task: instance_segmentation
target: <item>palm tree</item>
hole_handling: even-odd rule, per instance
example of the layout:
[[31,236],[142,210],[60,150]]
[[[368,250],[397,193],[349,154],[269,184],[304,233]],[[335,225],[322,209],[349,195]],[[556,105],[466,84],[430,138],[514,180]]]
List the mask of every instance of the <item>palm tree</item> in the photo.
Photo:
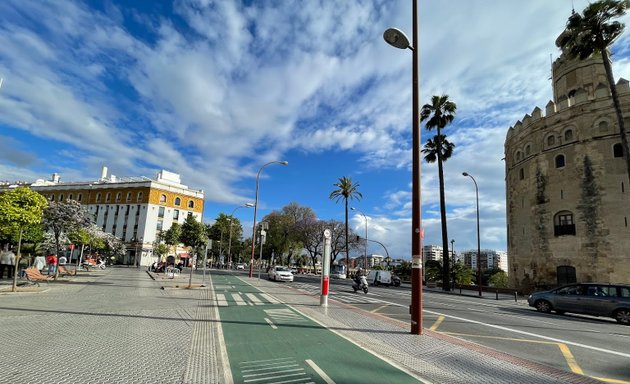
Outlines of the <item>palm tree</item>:
[[[349,261],[348,232],[348,199],[355,199],[359,200],[362,198],[362,194],[357,189],[359,185],[358,183],[353,183],[351,178],[343,176],[345,177],[340,178],[338,182],[333,185],[339,188],[330,193],[329,199],[334,200],[337,202],[343,198],[345,203],[345,240],[346,262],[346,268],[349,268]],[[349,278],[349,273],[347,273],[347,277]]]
[[[446,217],[444,182],[443,169],[443,163],[452,153],[454,145],[446,140],[446,136],[442,135],[441,130],[454,120],[456,109],[456,104],[448,99],[448,95],[433,96],[430,104],[426,104],[421,108],[420,117],[421,122],[426,121],[425,126],[428,131],[437,128],[437,133],[434,137],[433,141],[429,140],[423,151],[430,159],[431,146],[436,155],[438,167],[440,202],[440,207],[442,234],[443,252],[447,253],[443,260],[443,280],[442,288],[446,291],[450,290],[449,278],[450,274],[448,251],[448,239]],[[434,150],[440,148],[443,150]],[[448,155],[448,157],[443,156]]]
[[[428,139],[424,146],[421,152],[425,154],[424,159],[429,163],[433,163],[437,161],[437,144],[438,138],[434,137],[433,139]],[[445,135],[441,135],[439,141],[441,142],[442,146],[441,156],[443,161],[445,161],[451,157],[455,148],[455,144],[449,142]]]
[[609,86],[618,123],[624,157],[626,161],[628,176],[630,181],[630,154],[624,126],[624,122],[618,94],[615,86],[608,48],[624,31],[625,25],[617,21],[610,21],[624,15],[630,4],[630,0],[601,0],[590,4],[584,9],[583,14],[573,12],[567,22],[567,26],[560,38],[557,45],[572,58],[586,59],[594,53],[601,54]]

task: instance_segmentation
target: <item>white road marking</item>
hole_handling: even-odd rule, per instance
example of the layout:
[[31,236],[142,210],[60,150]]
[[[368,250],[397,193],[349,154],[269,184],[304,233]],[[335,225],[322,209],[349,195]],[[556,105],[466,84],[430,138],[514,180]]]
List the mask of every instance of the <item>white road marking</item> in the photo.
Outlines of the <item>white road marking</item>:
[[241,294],[236,293],[232,293],[232,296],[234,300],[237,304],[237,305],[241,306],[243,305],[247,305],[247,304],[240,295]]
[[216,299],[218,306],[228,306],[228,304],[224,294],[216,294]]
[[260,296],[262,296],[264,298],[269,302],[273,304],[277,304],[280,302],[273,297],[265,293],[261,293]]
[[335,384],[335,382],[320,368],[311,360],[309,359],[305,362],[314,370],[315,370],[318,375],[328,384]]
[[265,317],[265,321],[274,329],[278,329],[277,327],[270,319],[266,318]]
[[247,293],[246,296],[256,305],[260,305],[264,304],[257,296],[252,293]]

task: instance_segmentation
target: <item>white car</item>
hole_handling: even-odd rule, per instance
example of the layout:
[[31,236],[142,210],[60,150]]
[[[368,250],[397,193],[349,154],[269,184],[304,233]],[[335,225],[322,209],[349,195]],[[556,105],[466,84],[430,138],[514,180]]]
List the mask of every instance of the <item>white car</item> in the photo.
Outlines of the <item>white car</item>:
[[243,264],[237,264],[236,267],[237,270],[243,270],[245,269],[245,265]]
[[269,270],[268,275],[269,280],[280,281],[284,281],[293,282],[294,278],[293,274],[289,268],[282,266],[274,266]]

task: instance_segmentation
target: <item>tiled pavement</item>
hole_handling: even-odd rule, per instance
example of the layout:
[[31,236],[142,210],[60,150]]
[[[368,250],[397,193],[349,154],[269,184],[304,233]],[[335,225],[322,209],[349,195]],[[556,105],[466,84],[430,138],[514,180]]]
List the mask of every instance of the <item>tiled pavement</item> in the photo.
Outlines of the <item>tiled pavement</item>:
[[[144,270],[132,268],[111,268],[104,271],[94,271],[49,284],[41,283],[41,292],[8,293],[0,292],[0,383],[231,383],[230,365],[222,349],[221,324],[217,314],[223,299],[210,288],[182,289],[188,282],[188,275],[181,275],[177,280],[153,280]],[[251,304],[280,301],[352,341],[429,382],[444,383],[593,383],[592,379],[557,370],[502,354],[471,343],[425,330],[422,336],[410,335],[406,324],[365,312],[331,299],[327,308],[319,307],[319,298],[285,284],[275,284],[262,280],[256,285],[265,295],[243,296],[242,300]],[[238,306],[235,297],[226,297],[225,301]],[[193,287],[201,282],[201,276],[195,275]]]

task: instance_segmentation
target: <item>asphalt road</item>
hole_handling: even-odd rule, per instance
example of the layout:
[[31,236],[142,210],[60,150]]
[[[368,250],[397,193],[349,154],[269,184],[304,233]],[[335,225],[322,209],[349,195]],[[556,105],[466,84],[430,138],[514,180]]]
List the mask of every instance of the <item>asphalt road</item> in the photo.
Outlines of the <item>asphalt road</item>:
[[[484,298],[477,297],[475,292],[469,296],[444,293],[440,291],[424,289],[423,294],[423,327],[464,339],[522,358],[612,383],[630,383],[630,327],[619,325],[613,319],[574,315],[543,314],[528,306],[522,298],[517,302],[507,296],[497,301],[494,294],[485,294]],[[336,300],[409,323],[410,286],[397,287],[371,287],[368,294],[354,293],[348,280],[331,280],[330,300]],[[319,294],[320,277],[297,275],[294,283],[285,283],[315,295]]]

